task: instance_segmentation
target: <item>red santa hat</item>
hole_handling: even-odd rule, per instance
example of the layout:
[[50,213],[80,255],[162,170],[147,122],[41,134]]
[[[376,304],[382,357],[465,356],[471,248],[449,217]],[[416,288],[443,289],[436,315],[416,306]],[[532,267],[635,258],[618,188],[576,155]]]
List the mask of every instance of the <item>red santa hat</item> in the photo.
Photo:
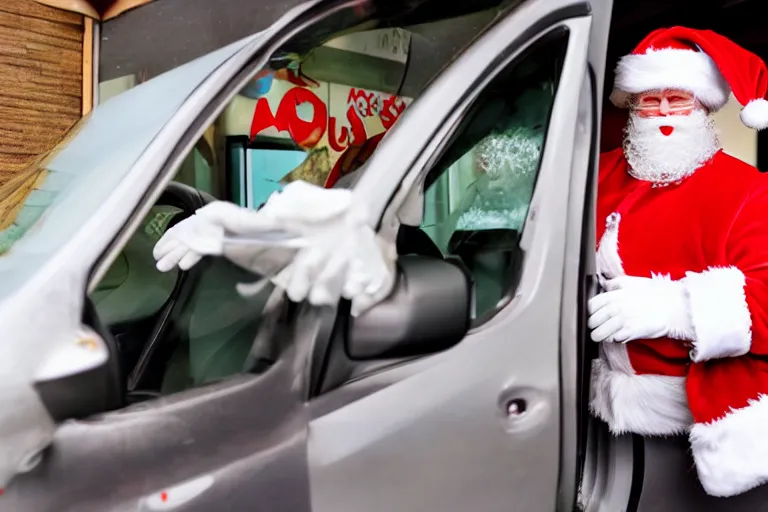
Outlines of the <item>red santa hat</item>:
[[621,58],[616,69],[614,87],[610,97],[613,104],[620,107],[627,107],[631,94],[660,89],[680,89],[689,91],[712,112],[726,105],[731,90],[739,103],[745,106],[741,113],[741,120],[747,127],[758,129],[768,128],[768,102],[765,98],[768,91],[768,71],[762,59],[723,36],[709,30],[699,30],[676,26],[653,31],[628,55]]

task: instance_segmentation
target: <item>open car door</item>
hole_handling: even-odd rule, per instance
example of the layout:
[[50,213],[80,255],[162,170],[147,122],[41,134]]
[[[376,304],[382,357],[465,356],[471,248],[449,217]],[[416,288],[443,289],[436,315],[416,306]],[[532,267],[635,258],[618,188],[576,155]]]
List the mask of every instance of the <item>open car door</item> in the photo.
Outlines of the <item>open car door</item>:
[[585,303],[592,290],[594,237],[592,233],[599,111],[611,1],[533,0],[499,15],[498,22],[442,73],[381,141],[377,150],[359,172],[353,195],[383,237],[400,242],[407,231],[420,243],[399,244],[399,281],[391,297],[356,319],[343,310],[318,312],[302,324],[301,332],[314,338],[309,454],[313,509],[317,511],[536,511],[573,510],[581,473],[587,388]]

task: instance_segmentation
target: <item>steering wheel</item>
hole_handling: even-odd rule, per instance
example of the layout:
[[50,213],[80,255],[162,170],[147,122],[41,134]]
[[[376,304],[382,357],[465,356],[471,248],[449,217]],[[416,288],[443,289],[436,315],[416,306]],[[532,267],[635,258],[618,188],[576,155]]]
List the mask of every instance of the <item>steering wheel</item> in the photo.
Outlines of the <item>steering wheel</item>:
[[[135,401],[151,398],[160,394],[145,389],[152,372],[158,351],[163,344],[174,322],[174,313],[184,306],[185,302],[195,288],[203,270],[204,263],[202,262],[187,271],[179,271],[173,290],[158,313],[156,322],[147,341],[142,349],[137,362],[127,379],[127,399]],[[196,210],[216,199],[211,195],[184,184],[171,181],[155,205],[171,206],[181,210],[168,225],[168,229],[194,214]]]

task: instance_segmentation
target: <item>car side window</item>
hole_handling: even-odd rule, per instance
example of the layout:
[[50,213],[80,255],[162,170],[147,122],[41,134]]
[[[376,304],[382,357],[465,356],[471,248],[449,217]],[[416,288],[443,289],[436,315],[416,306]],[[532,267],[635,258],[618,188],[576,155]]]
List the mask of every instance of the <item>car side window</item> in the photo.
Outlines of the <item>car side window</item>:
[[356,169],[377,147],[380,140],[414,98],[399,95],[400,84],[407,69],[410,33],[404,27],[347,33],[304,54],[276,52],[272,62],[257,72],[229,102],[182,161],[171,184],[88,297],[100,321],[114,336],[129,402],[203,386],[245,372],[254,372],[273,363],[271,347],[253,347],[258,334],[265,332],[262,320],[274,287],[269,283],[253,296],[240,294],[237,285],[257,282],[260,278],[225,258],[207,257],[188,270],[157,271],[152,250],[165,231],[213,199],[230,201],[243,207],[256,208],[290,181],[301,180],[329,188]]
[[152,253],[153,247],[165,232],[168,227],[181,212],[179,208],[168,205],[155,205],[144,218],[123,249],[90,294],[89,298],[101,321],[109,326],[121,353],[120,366],[124,373],[128,373],[138,360],[141,350],[155,325],[154,319],[168,301],[179,278],[178,268],[166,273],[158,271]]
[[475,282],[476,317],[482,317],[494,311],[513,290],[517,283],[522,260],[519,242],[526,220],[535,185],[553,105],[567,46],[568,36],[566,29],[557,29],[534,44],[483,91],[463,121],[452,142],[435,167],[426,177],[424,215],[420,229],[428,235],[446,257],[458,257],[470,271]]
[[155,205],[150,211],[124,248],[91,293],[89,297],[100,314],[100,319],[107,324],[116,325],[150,315],[158,311],[170,294],[178,274],[178,269],[165,273],[157,271],[152,253],[153,247],[162,236],[173,218],[182,211],[178,208],[167,205]]
[[174,179],[175,182],[184,184],[206,193],[218,199],[225,199],[222,185],[225,179],[223,175],[225,169],[219,163],[212,143],[215,132],[211,126],[204,136],[199,139],[195,146],[182,163]]
[[120,367],[125,378],[129,401],[176,392],[210,383],[241,372],[261,323],[261,313],[273,288],[268,286],[254,296],[243,296],[237,290],[237,284],[253,282],[260,278],[224,258],[206,258],[186,272],[175,268],[165,273],[158,270],[153,255],[154,246],[168,229],[194,213],[196,190],[177,178],[186,170],[182,167],[171,185],[152,208],[89,296],[90,301],[103,324],[108,327],[117,345]]

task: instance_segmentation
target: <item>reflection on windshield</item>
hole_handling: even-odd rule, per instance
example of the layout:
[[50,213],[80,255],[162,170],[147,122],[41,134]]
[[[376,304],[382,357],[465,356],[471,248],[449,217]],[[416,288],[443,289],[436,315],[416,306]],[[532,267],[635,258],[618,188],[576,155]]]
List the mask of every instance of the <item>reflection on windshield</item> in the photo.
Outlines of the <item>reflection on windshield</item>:
[[464,196],[464,202],[459,209],[461,214],[457,221],[456,229],[465,230],[498,229],[511,229],[520,232],[526,218],[544,138],[548,109],[541,106],[550,104],[551,93],[548,89],[549,84],[544,84],[542,88],[528,90],[517,99],[515,106],[515,113],[507,128],[492,133],[484,138],[475,148],[476,165],[480,175],[470,186],[471,191]]
[[72,178],[66,174],[53,171],[46,167],[53,158],[79,131],[87,117],[77,122],[67,131],[59,142],[49,151],[36,159],[22,171],[16,174],[0,186],[0,255],[6,253],[42,216],[46,210],[52,203],[57,194]]
[[[14,176],[13,181],[0,185],[0,250],[5,256],[0,262],[0,272],[4,286],[0,292],[8,292],[33,272],[39,264],[74,237],[82,225],[93,219],[125,177],[134,169],[133,164],[194,90],[215,70],[253,38],[236,42],[143,83],[101,103],[85,117],[79,120],[52,152]],[[23,250],[18,242],[23,238],[26,243]]]
[[473,197],[474,201],[464,212],[458,220],[456,229],[470,230],[506,228],[520,231],[527,214],[528,203],[535,177],[536,166],[543,140],[543,134],[534,132],[526,127],[516,127],[499,134],[495,134],[484,139],[477,149],[480,168],[484,174],[472,184],[477,190]]

